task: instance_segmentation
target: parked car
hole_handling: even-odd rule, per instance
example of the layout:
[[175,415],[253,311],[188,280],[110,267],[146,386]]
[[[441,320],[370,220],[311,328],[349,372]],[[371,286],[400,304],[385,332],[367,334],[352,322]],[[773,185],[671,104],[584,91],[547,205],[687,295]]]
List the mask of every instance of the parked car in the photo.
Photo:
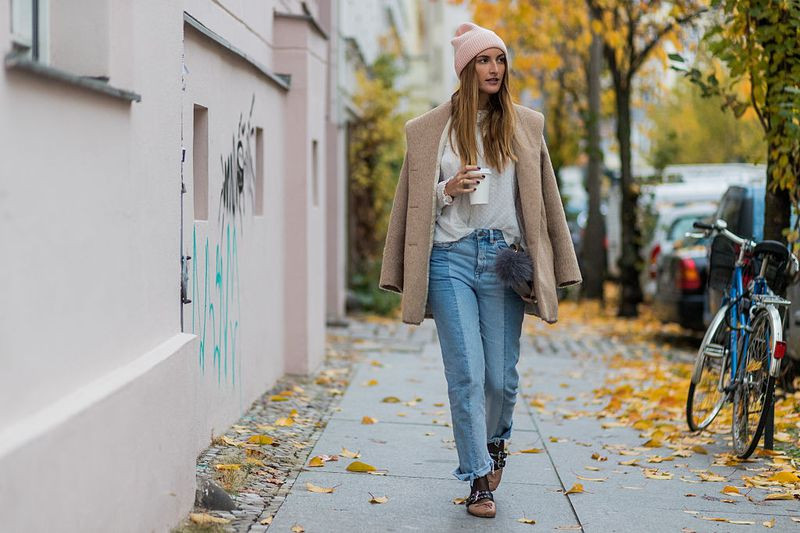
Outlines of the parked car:
[[[764,202],[765,187],[762,183],[757,185],[736,185],[730,186],[721,199],[714,219],[721,219],[726,222],[730,231],[743,237],[758,241],[763,240]],[[725,288],[730,281],[732,266],[734,259],[733,245],[727,238],[717,235],[709,240],[708,255],[730,264],[730,269],[714,268],[709,278],[704,318],[705,324],[709,323],[720,307]]]
[[717,202],[701,202],[678,207],[669,207],[661,209],[657,212],[651,239],[642,249],[645,262],[640,281],[645,301],[652,301],[656,292],[658,271],[663,257],[669,256],[676,242],[681,243],[685,240],[685,233],[694,231],[692,225],[696,220],[709,217],[716,212]]
[[[695,238],[684,237],[669,250],[663,253],[659,262],[655,284],[655,290],[652,304],[655,316],[663,322],[675,322],[686,328],[701,331],[705,329],[704,316],[707,276],[707,253],[706,253],[709,237]],[[688,223],[690,231],[692,223],[702,217],[694,217]],[[683,235],[686,231],[686,224],[682,222]]]

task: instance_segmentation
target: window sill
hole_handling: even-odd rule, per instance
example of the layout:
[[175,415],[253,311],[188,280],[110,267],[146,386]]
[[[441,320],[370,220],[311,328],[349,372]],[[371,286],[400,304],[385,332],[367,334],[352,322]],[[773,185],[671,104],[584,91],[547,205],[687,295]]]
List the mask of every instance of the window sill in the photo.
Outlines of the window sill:
[[77,75],[37,62],[17,53],[12,52],[6,56],[4,61],[6,69],[19,70],[72,85],[84,88],[123,100],[130,102],[140,102],[142,97],[138,93],[114,87],[101,80]]

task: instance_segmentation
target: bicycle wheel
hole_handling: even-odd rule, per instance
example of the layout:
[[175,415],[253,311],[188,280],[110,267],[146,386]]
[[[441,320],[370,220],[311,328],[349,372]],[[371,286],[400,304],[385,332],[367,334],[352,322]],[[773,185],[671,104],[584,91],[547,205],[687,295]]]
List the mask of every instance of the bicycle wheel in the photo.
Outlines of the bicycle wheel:
[[726,317],[729,308],[726,304],[718,311],[707,330],[698,352],[689,388],[686,405],[686,415],[689,428],[694,432],[708,427],[718,414],[727,399],[727,395],[723,390],[724,375],[728,367],[729,355],[730,329],[727,324]]
[[734,450],[739,458],[748,458],[757,446],[763,431],[768,411],[772,403],[774,388],[774,379],[769,372],[770,360],[774,352],[776,341],[775,321],[767,310],[759,310],[751,322],[752,330],[744,361],[744,368],[741,380],[734,392],[733,406],[732,429]]

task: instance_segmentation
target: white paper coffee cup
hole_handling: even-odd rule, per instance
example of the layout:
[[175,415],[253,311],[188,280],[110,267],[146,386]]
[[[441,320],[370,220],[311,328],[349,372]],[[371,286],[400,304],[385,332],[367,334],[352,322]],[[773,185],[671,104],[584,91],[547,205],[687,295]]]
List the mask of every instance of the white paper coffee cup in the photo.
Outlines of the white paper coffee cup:
[[479,170],[468,171],[471,176],[478,176],[482,175],[487,176],[481,180],[479,184],[473,192],[469,193],[470,197],[470,205],[488,204],[489,198],[489,186],[488,181],[493,171],[485,168]]

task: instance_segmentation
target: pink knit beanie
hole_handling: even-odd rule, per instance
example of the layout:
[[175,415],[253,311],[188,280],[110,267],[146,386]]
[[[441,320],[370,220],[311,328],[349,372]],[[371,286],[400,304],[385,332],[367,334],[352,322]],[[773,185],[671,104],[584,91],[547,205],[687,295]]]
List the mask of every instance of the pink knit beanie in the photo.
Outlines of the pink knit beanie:
[[504,41],[492,31],[470,22],[465,22],[460,25],[456,31],[455,37],[450,41],[454,48],[454,64],[456,72],[459,76],[464,67],[476,56],[481,52],[489,48],[500,48],[507,56],[507,50]]

